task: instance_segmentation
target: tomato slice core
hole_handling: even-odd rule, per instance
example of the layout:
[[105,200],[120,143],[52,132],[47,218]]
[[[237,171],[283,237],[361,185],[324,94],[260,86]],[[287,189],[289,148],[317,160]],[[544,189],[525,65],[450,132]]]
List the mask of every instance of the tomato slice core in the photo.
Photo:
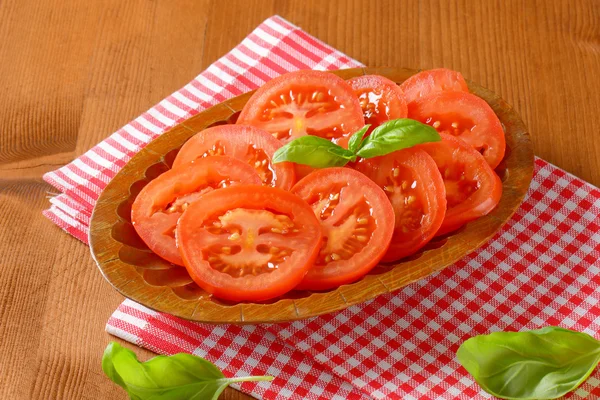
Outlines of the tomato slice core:
[[330,140],[346,148],[349,136],[364,125],[361,108],[349,85],[342,79],[328,72],[316,71],[299,71],[282,75],[266,83],[251,97],[240,114],[237,123],[257,126],[269,132],[284,143],[305,135],[316,135]]
[[482,154],[492,168],[496,168],[504,157],[506,144],[503,128],[497,116],[488,104],[482,99],[472,94],[463,92],[440,92],[414,102],[409,107],[409,116],[422,122],[430,125],[440,132],[444,132],[460,138],[471,145],[475,149]]
[[202,288],[220,298],[235,301],[263,301],[279,296],[294,288],[302,279],[315,260],[321,243],[321,233],[319,225],[310,207],[298,197],[286,191],[268,187],[240,185],[211,192],[202,197],[202,201],[192,204],[183,214],[177,226],[177,239],[185,265],[193,280]]
[[290,163],[281,163],[273,164],[271,160],[274,153],[282,144],[267,132],[257,127],[242,125],[220,125],[203,130],[189,139],[179,151],[173,165],[174,168],[178,167],[199,158],[217,155],[225,155],[241,160],[252,166],[260,177],[263,185],[278,187],[285,190],[289,190],[295,182],[294,166]]
[[442,141],[422,144],[416,147],[425,151],[434,159],[444,181],[447,200],[447,210],[446,215],[437,235],[442,235],[454,231],[469,222],[487,214],[493,210],[500,200],[502,193],[502,183],[500,179],[487,163],[481,154],[475,150],[462,140],[446,133],[441,133]]
[[383,191],[374,183],[360,173],[349,168],[329,168],[315,171],[298,182],[291,191],[309,203],[320,222],[324,237],[322,246],[314,265],[297,289],[318,290],[329,289],[355,281],[370,271],[384,255],[393,234],[393,210]]
[[394,235],[388,250],[382,260],[387,262],[394,261],[413,254],[429,242],[441,226],[446,210],[446,198],[444,182],[433,159],[426,152],[413,148],[398,151],[384,156],[368,159],[364,159],[355,165],[356,169],[364,174],[383,188],[391,203],[395,214],[395,226]]
[[139,193],[132,206],[132,223],[137,233],[153,252],[170,262],[179,265],[184,265],[175,242],[175,229],[178,219],[185,210],[205,194],[217,188],[232,186],[241,183],[260,184],[260,179],[253,168],[241,161],[226,156],[215,156],[196,160],[192,163],[167,171],[150,182]]
[[402,91],[396,83],[382,76],[376,75],[365,75],[360,77],[351,78],[348,82],[354,91],[359,100],[364,116],[365,124],[370,124],[369,133],[375,128],[384,122],[395,119],[404,118],[407,116],[407,105]]

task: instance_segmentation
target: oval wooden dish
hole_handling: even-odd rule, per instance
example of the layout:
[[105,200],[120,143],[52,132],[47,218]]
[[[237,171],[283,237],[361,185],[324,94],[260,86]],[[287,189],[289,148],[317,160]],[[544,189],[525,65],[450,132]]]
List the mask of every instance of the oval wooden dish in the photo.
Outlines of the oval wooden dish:
[[[184,268],[175,266],[163,260],[150,251],[133,229],[130,216],[132,202],[143,186],[163,172],[169,169],[178,150],[184,142],[196,133],[210,126],[235,122],[238,114],[252,93],[248,93],[215,106],[189,119],[157,138],[130,160],[108,185],[98,200],[91,219],[89,239],[92,255],[105,278],[123,295],[152,309],[196,321],[212,323],[241,323],[282,322],[306,318],[340,310],[354,304],[366,301],[386,292],[394,291],[450,265],[475,250],[491,238],[513,214],[521,203],[528,189],[533,173],[533,152],[528,132],[520,117],[506,102],[490,91],[473,83],[469,83],[470,90],[487,101],[499,117],[505,128],[507,146],[506,157],[496,170],[503,181],[503,194],[499,205],[492,213],[469,224],[449,236],[437,238],[416,255],[389,265],[380,265],[358,282],[325,292],[292,292],[281,298],[267,303],[227,303],[211,297],[193,282]],[[380,74],[400,83],[418,71],[395,68],[359,68],[333,72],[346,79],[365,74]]]

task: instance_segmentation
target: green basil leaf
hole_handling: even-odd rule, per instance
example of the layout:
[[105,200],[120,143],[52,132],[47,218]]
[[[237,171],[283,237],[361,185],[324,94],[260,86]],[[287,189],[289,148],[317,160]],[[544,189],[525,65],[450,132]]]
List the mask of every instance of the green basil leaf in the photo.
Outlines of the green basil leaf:
[[136,356],[132,351],[122,347],[117,342],[112,342],[107,347],[102,358],[102,369],[109,378],[127,391],[131,399],[138,400],[153,399],[151,400],[206,399],[217,400],[222,391],[231,383],[249,381],[263,381],[272,380],[272,377],[263,376],[234,378],[226,378],[216,366],[208,361],[199,357],[184,353],[176,354],[172,356],[157,356],[145,362],[139,362]]
[[422,143],[440,141],[441,137],[435,129],[427,125],[411,119],[405,118],[388,121],[374,129],[372,133],[364,140],[361,146],[356,153],[359,157],[370,158],[380,156],[399,150],[417,145]]
[[324,168],[328,167],[345,166],[349,161],[353,161],[357,158],[352,152],[326,139],[317,136],[307,135],[298,138],[278,149],[274,154],[272,159],[274,163],[284,162],[288,161],[306,165],[316,168]]
[[464,342],[458,350],[457,355],[459,361],[485,391],[497,397],[505,399],[556,399],[575,389],[585,381],[600,361],[600,342],[589,335],[557,327],[549,327],[541,329],[523,332],[500,332],[473,337]]
[[364,136],[370,127],[372,125],[368,124],[362,128],[351,136],[348,143],[348,150],[352,152],[352,153],[356,153],[357,151],[361,146],[362,145]]

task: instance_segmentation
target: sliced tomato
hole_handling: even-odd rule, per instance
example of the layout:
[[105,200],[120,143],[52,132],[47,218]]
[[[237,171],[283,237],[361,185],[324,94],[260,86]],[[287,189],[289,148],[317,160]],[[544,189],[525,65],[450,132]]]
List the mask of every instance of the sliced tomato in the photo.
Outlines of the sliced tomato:
[[389,79],[379,75],[365,75],[349,79],[348,82],[354,91],[359,100],[364,116],[365,124],[370,124],[369,132],[386,121],[407,117],[407,105],[402,91],[398,85]]
[[316,171],[300,180],[291,191],[310,204],[321,225],[323,233],[323,243],[315,262],[298,288],[305,290],[325,290],[358,280],[372,269],[384,255],[392,238],[394,227],[394,211],[383,190],[361,173],[349,168],[329,168]]
[[356,169],[364,174],[382,188],[386,193],[392,205],[395,215],[395,230],[390,246],[382,261],[388,262],[397,260],[415,253],[432,239],[441,226],[446,212],[446,196],[444,182],[435,162],[425,151],[413,148],[409,148],[391,153],[384,156],[368,159],[363,159],[355,165]]
[[281,146],[281,142],[274,138],[271,134],[257,127],[242,125],[220,125],[203,130],[188,140],[180,150],[174,162],[173,167],[177,167],[199,158],[215,155],[226,155],[242,160],[255,168],[264,185],[278,187],[285,190],[289,190],[295,182],[294,164],[290,163],[281,163],[273,164],[271,159],[275,151]]
[[435,69],[422,71],[412,76],[402,83],[400,87],[403,91],[408,104],[435,93],[442,92],[468,92],[469,90],[465,80],[461,73],[459,72],[443,68]]
[[504,157],[506,144],[503,128],[497,116],[488,104],[482,99],[472,94],[463,92],[440,92],[412,103],[409,107],[409,117],[430,125],[440,132],[445,132],[461,138],[482,154],[492,168],[496,168]]
[[260,179],[254,168],[239,160],[230,157],[216,156],[196,160],[192,163],[165,172],[146,185],[137,196],[132,206],[132,222],[136,231],[149,248],[159,256],[174,264],[183,265],[183,261],[177,248],[175,237],[175,228],[178,220],[185,209],[202,195],[214,189],[242,183],[251,184],[261,184]]
[[475,150],[464,141],[449,134],[441,133],[442,141],[422,144],[415,147],[425,151],[433,158],[443,178],[446,191],[447,207],[446,215],[437,235],[441,235],[454,231],[469,222],[487,214],[495,208],[502,196],[502,183],[500,179],[487,163],[481,154]]
[[277,297],[294,288],[303,278],[317,256],[321,242],[321,233],[319,223],[309,205],[291,193],[280,189],[262,186],[242,185],[213,191],[203,196],[201,201],[190,205],[181,217],[177,226],[177,237],[180,251],[189,274],[200,287],[217,297],[233,301],[262,301]]
[[237,123],[256,126],[261,128],[271,133],[278,139],[285,143],[304,135],[314,135],[329,139],[346,148],[350,136],[364,125],[361,107],[350,86],[342,79],[331,73],[319,71],[299,71],[282,75],[266,83],[250,98],[240,114]]

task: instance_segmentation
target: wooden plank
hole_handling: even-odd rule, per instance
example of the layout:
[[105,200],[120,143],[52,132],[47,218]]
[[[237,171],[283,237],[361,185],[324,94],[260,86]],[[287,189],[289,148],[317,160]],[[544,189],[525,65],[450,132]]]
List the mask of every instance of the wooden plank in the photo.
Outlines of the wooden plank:
[[[126,398],[123,391],[104,377],[99,366],[102,350],[111,338],[104,331],[104,323],[122,299],[101,277],[88,255],[88,248],[62,232],[39,214],[47,206],[46,191],[54,190],[40,180],[43,173],[64,164],[184,84],[236,44],[264,19],[276,13],[367,65],[418,68],[444,66],[461,70],[465,76],[499,94],[516,108],[530,130],[536,154],[594,184],[600,186],[600,137],[595,123],[600,105],[600,9],[596,0],[560,1],[499,1],[438,0],[408,1],[234,0],[226,3],[210,0],[57,1],[7,0],[0,2],[0,147],[0,335],[0,371],[0,398],[29,399],[66,398]],[[224,399],[245,399],[249,397],[228,389]],[[142,359],[152,356],[147,350],[135,349]]]

